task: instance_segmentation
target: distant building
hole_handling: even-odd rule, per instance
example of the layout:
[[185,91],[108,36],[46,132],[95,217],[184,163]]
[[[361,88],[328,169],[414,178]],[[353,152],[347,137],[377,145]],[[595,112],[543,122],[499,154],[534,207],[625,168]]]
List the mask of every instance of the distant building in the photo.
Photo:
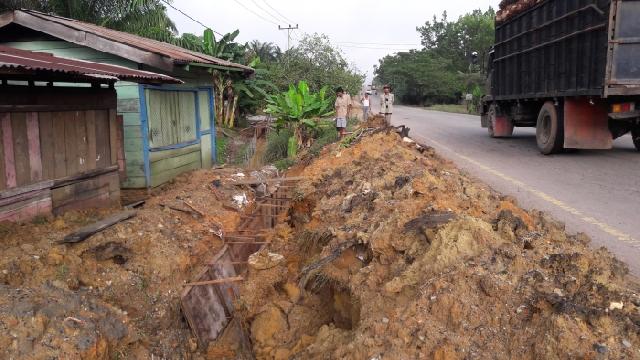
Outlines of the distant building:
[[253,72],[251,68],[161,42],[79,21],[27,10],[17,10],[0,14],[0,44],[22,49],[48,52],[58,56],[112,64],[169,75],[185,82],[180,85],[142,85],[130,82],[120,82],[116,83],[117,99],[117,113],[124,118],[124,141],[127,177],[122,183],[123,188],[145,188],[158,186],[189,170],[211,167],[215,161],[214,90],[212,84],[211,69],[224,69],[249,74]]

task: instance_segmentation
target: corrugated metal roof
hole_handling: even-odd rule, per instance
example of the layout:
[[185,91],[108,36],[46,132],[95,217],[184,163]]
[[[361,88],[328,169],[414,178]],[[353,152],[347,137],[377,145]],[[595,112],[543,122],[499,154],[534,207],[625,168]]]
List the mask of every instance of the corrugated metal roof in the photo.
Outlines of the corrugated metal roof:
[[164,56],[169,58],[176,64],[200,63],[229,67],[241,69],[250,72],[255,71],[251,67],[235,63],[189,50],[167,43],[154,40],[131,34],[106,28],[93,24],[76,20],[29,10],[17,10],[14,12],[21,12],[26,13],[44,20],[50,21],[67,27],[77,31],[83,31],[100,37],[106,39]]
[[135,82],[174,83],[182,83],[182,81],[166,75],[126,68],[121,66],[57,57],[49,53],[28,51],[0,45],[0,69],[15,69],[25,71],[32,71],[61,73],[76,76],[86,77],[92,79],[104,79],[123,80]]

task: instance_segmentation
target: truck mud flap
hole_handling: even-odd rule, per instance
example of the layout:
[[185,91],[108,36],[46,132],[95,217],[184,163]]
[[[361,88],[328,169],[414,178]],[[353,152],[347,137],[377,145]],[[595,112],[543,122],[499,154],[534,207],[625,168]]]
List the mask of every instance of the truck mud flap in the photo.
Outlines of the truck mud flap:
[[578,149],[611,149],[613,141],[611,133],[608,127],[608,117],[607,104],[599,99],[594,99],[592,105],[588,98],[566,98],[564,101],[564,147]]
[[495,118],[495,122],[493,126],[494,137],[510,137],[513,133],[513,125],[507,116],[501,115],[497,115]]

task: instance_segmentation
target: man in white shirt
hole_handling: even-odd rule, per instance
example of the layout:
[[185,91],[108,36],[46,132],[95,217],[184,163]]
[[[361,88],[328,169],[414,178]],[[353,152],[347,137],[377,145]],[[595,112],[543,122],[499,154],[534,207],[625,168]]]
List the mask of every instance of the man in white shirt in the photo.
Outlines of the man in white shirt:
[[391,89],[389,85],[384,85],[384,92],[380,98],[380,106],[381,104],[380,114],[383,114],[385,116],[385,120],[386,126],[391,126],[391,116],[393,112],[394,95],[390,91]]
[[363,121],[367,121],[370,108],[370,101],[369,94],[365,92],[364,97],[362,100],[363,112]]
[[347,119],[349,115],[351,108],[351,100],[349,96],[345,94],[343,89],[340,86],[336,91],[336,96],[335,107],[336,117],[335,121],[337,130],[341,139],[344,137],[347,125]]

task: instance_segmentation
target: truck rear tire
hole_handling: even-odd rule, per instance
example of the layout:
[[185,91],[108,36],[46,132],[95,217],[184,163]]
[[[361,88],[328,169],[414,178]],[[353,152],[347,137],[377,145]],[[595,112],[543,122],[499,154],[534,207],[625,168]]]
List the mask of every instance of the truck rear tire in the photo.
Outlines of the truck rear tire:
[[631,135],[633,140],[633,142],[637,150],[640,151],[640,127],[637,127],[631,131]]
[[539,113],[536,126],[536,138],[538,147],[542,154],[547,155],[560,152],[563,150],[564,144],[564,121],[561,109],[555,106],[553,102],[547,101],[542,107]]

